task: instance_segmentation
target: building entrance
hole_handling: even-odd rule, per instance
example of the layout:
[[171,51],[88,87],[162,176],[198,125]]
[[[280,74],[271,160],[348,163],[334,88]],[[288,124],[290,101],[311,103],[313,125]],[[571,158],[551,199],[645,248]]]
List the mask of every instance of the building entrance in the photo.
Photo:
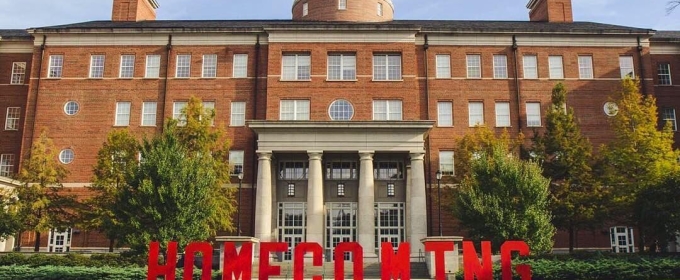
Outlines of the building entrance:
[[405,240],[405,220],[404,203],[375,203],[375,212],[376,210],[375,219],[376,219],[375,226],[375,244],[376,252],[379,256],[380,254],[381,243],[386,242],[390,242],[394,248],[397,248],[402,241]]
[[288,250],[282,254],[282,260],[288,261],[293,259],[293,251],[296,245],[305,241],[306,213],[306,203],[279,203],[278,216],[279,242],[285,242],[288,246]]
[[[327,209],[326,218],[326,259],[328,261],[334,260],[334,249],[339,243],[346,242],[354,242],[356,239],[356,233],[357,225],[356,221],[357,207],[357,203],[328,203],[326,206]],[[345,253],[344,260],[352,260],[350,253]]]

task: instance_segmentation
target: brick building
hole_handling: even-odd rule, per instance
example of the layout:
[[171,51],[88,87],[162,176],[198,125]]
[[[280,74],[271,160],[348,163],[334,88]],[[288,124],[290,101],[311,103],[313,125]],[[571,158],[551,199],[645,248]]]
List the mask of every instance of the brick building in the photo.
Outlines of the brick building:
[[[177,118],[190,96],[197,96],[216,111],[216,123],[226,127],[231,141],[230,163],[243,174],[240,232],[266,241],[319,242],[329,251],[340,241],[358,241],[368,257],[376,254],[378,241],[411,242],[414,254],[421,250],[420,239],[432,235],[463,235],[464,229],[443,212],[443,228],[439,228],[436,200],[437,170],[443,173],[442,185],[448,186],[454,173],[454,141],[481,124],[516,136],[520,132],[530,137],[543,126],[552,87],[562,81],[570,91],[569,105],[574,107],[584,134],[597,146],[611,138],[605,104],[627,74],[641,78],[644,93],[658,95],[662,119],[675,121],[675,108],[680,105],[671,77],[680,76],[680,33],[587,22],[573,22],[571,0],[531,0],[528,4],[530,21],[393,20],[394,6],[390,0],[294,0],[291,20],[156,21],[157,0],[113,0],[112,19],[15,31],[0,31],[0,110],[5,113],[5,129],[0,131],[1,175],[12,176],[43,128],[61,151],[58,160],[71,171],[64,185],[68,191],[85,196],[96,154],[111,129],[126,128],[139,137],[160,132],[165,118]],[[109,243],[98,233],[74,229],[42,235],[44,251],[105,250]],[[609,232],[581,232],[576,240],[578,248],[610,248]],[[556,236],[556,248],[566,248],[566,235]],[[33,234],[22,235],[22,246],[31,247]],[[233,187],[240,181],[234,176]]]

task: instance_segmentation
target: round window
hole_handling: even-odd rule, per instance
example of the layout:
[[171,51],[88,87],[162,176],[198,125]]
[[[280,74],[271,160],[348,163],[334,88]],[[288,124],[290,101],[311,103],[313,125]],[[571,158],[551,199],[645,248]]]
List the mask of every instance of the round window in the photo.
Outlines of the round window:
[[68,101],[64,106],[64,112],[68,115],[74,115],[78,113],[79,109],[79,105],[77,102],[73,101]]
[[59,157],[60,162],[61,162],[64,164],[70,164],[74,159],[74,154],[73,150],[69,149],[65,149],[60,152]]
[[331,119],[337,121],[344,121],[353,119],[354,109],[350,102],[346,100],[341,99],[333,102],[330,106],[329,110],[329,114]]
[[604,113],[608,116],[612,117],[617,115],[619,111],[618,105],[616,103],[612,102],[606,102],[604,105]]

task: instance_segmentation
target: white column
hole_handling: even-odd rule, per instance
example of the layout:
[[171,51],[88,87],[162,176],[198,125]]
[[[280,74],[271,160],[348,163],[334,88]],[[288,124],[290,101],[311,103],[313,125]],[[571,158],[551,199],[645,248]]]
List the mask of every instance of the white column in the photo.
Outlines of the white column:
[[420,252],[424,253],[424,247],[420,240],[427,237],[427,217],[425,179],[424,164],[424,153],[411,153],[411,178],[409,179],[411,184],[410,199],[410,205],[408,208],[410,220],[409,228],[408,229],[409,241],[411,245],[411,257],[417,256]]
[[257,195],[255,219],[255,237],[264,242],[272,241],[272,196],[271,163],[271,159],[272,153],[269,151],[258,151],[258,165],[257,188]]
[[6,252],[6,243],[7,243],[5,239],[0,239],[0,252]]
[[307,229],[306,242],[315,242],[320,244],[324,244],[323,239],[323,235],[325,226],[324,219],[323,183],[322,162],[322,158],[323,152],[312,152],[308,152],[309,158],[308,191],[307,189]]
[[[13,236],[9,236],[6,241],[6,243],[5,252],[9,252],[13,251],[14,247],[15,239]],[[0,248],[1,250],[1,246]]]
[[359,152],[360,156],[360,168],[358,194],[358,213],[357,217],[358,227],[358,243],[362,246],[364,257],[377,257],[375,250],[375,212],[374,208],[375,198],[373,167],[373,152]]

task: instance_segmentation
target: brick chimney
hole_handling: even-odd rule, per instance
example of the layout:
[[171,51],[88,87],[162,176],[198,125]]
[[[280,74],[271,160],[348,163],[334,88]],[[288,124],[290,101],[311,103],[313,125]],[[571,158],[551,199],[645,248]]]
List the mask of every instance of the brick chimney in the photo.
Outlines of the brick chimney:
[[549,22],[562,23],[566,22],[568,23],[573,22],[572,1],[570,0],[530,0],[526,7],[530,10],[530,21],[535,22]]
[[157,0],[113,0],[112,21],[137,21],[156,20],[156,10],[159,6]]

